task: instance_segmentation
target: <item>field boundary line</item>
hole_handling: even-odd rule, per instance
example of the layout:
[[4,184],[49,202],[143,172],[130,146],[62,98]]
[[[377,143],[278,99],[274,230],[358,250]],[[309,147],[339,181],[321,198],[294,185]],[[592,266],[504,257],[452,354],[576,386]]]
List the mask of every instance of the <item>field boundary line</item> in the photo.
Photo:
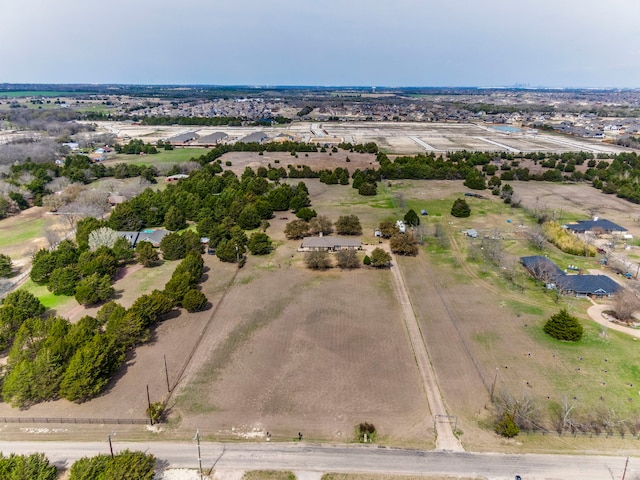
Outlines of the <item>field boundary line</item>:
[[[396,259],[395,255],[391,253],[393,264],[391,269],[395,287],[403,314],[403,320],[407,329],[411,346],[421,378],[431,413],[435,418],[439,415],[448,415],[430,356],[410,299],[399,264]],[[464,451],[461,443],[454,433],[449,423],[434,422],[436,429],[436,449],[441,450]]]
[[223,293],[218,302],[212,309],[211,313],[192,349],[176,377],[172,387],[164,402],[167,405],[177,387],[183,379],[184,374],[191,362],[202,341],[209,329],[219,309],[227,295],[236,278],[240,268],[237,268],[229,282],[225,288]]

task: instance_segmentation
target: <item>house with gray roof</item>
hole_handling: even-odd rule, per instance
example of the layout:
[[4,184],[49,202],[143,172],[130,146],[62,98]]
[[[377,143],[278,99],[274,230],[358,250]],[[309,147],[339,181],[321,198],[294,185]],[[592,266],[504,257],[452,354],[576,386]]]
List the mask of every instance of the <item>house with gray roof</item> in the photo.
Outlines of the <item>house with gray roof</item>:
[[536,279],[545,283],[548,288],[556,289],[563,294],[574,295],[578,297],[594,297],[598,298],[611,296],[618,292],[622,287],[606,275],[568,275],[563,271],[554,263],[546,257],[542,256],[529,256],[520,258],[520,262],[529,273]]
[[361,240],[357,238],[336,236],[312,236],[310,237],[305,237],[302,242],[299,251],[328,251],[351,250],[361,250]]
[[255,132],[248,135],[238,140],[238,143],[257,143],[261,144],[265,142],[269,137],[268,136],[265,132],[259,131],[261,132]]
[[217,132],[200,137],[197,142],[198,144],[205,145],[216,145],[222,142],[228,138],[227,134],[223,132]]
[[148,241],[155,247],[159,247],[161,241],[166,235],[170,233],[168,230],[162,229],[146,229],[140,232],[132,231],[119,231],[115,233],[120,236],[128,240],[131,244],[134,249],[138,243],[142,241]]
[[608,220],[604,219],[600,219],[596,217],[592,220],[579,221],[573,224],[567,224],[566,228],[576,233],[584,233],[589,232],[598,233],[613,234],[617,233],[621,234],[627,231],[627,229]]
[[196,132],[192,131],[191,132],[187,132],[171,137],[166,140],[172,144],[183,144],[197,139],[200,137]]

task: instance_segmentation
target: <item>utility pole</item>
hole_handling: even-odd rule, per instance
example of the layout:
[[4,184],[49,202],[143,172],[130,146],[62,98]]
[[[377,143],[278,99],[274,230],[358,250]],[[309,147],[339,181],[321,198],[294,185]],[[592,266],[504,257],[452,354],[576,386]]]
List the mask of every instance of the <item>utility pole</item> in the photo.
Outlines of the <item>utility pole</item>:
[[163,354],[164,364],[165,374],[168,392],[169,393],[171,393],[171,389],[169,381],[168,369],[167,365],[166,354]]
[[108,440],[109,444],[111,458],[114,458],[114,455],[112,441],[112,436],[116,435],[115,434],[115,432],[111,432],[108,436]]
[[199,467],[199,471],[200,479],[203,480],[202,463],[201,455],[200,440],[199,429],[197,429],[194,439],[197,441],[197,448]]
[[622,478],[621,480],[625,480],[625,478],[629,461],[629,457],[627,457],[626,460],[623,473]]
[[494,395],[496,383],[497,381],[499,368],[497,366],[494,379],[492,385],[491,384],[490,396],[492,403],[494,400]]
[[146,386],[148,405],[148,411],[151,425],[154,425],[153,418],[151,406],[149,388],[148,383]]

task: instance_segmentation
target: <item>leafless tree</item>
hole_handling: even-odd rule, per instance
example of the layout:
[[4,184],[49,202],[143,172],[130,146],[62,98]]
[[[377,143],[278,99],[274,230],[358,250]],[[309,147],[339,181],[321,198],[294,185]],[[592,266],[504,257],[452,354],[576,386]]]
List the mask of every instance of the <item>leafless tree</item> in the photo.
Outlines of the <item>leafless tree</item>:
[[535,402],[531,397],[524,395],[519,398],[512,395],[508,392],[502,391],[496,400],[496,404],[499,416],[502,416],[506,412],[512,415],[517,425],[523,430],[533,431],[543,428],[540,419],[540,414],[539,409]]
[[49,248],[54,248],[58,243],[60,239],[59,232],[50,226],[48,226],[43,229],[43,233],[44,237],[48,244]]
[[63,176],[55,178],[51,181],[46,184],[46,188],[50,191],[55,192],[62,192],[72,183],[70,179],[66,177]]
[[503,259],[503,246],[502,241],[499,236],[495,236],[492,238],[483,238],[481,243],[481,247],[483,255],[486,261],[496,266],[501,266]]
[[562,402],[559,407],[558,412],[557,410],[558,415],[556,421],[556,428],[559,434],[568,430],[575,431],[576,425],[574,422],[574,411],[577,407],[577,403],[575,400],[571,400],[565,395]]
[[628,323],[632,322],[634,313],[640,310],[640,300],[634,293],[627,289],[623,289],[615,295],[613,308],[616,313],[616,317],[620,320]]
[[534,228],[528,229],[526,233],[526,237],[530,245],[534,248],[541,251],[544,250],[545,246],[547,245],[547,241],[544,235],[540,226],[535,226]]

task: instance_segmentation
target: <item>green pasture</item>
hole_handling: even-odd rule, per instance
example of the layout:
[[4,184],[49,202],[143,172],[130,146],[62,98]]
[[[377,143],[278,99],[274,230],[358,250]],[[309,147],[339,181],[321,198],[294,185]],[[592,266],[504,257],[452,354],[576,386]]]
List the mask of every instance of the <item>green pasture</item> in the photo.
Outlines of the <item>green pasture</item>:
[[12,217],[11,222],[6,222],[0,221],[0,248],[16,247],[27,244],[31,240],[42,235],[45,220],[41,218],[39,219],[27,218],[14,220]]
[[173,150],[160,150],[159,153],[150,155],[138,155],[118,154],[108,158],[108,164],[119,163],[123,162],[149,166],[161,164],[176,164],[186,162],[206,154],[209,150],[202,148],[176,148]]
[[559,401],[565,397],[576,403],[577,409],[583,414],[608,410],[623,419],[636,418],[640,412],[640,351],[637,340],[623,333],[606,329],[590,320],[586,320],[581,322],[585,330],[583,338],[578,342],[563,342],[555,340],[544,333],[540,327],[527,329],[530,336],[540,345],[555,352],[555,356],[544,375],[555,385],[555,401]]
[[[547,423],[565,397],[576,404],[575,411],[577,416],[600,415],[610,414],[620,419],[631,419],[640,415],[640,339],[634,340],[631,336],[606,329],[587,318],[586,310],[591,303],[571,297],[560,297],[558,304],[555,292],[548,291],[523,271],[518,272],[518,282],[524,287],[523,291],[508,281],[497,267],[488,264],[482,257],[471,260],[464,255],[464,261],[477,272],[470,278],[465,272],[455,273],[456,282],[467,283],[480,280],[489,282],[501,291],[495,297],[501,306],[513,312],[515,322],[522,324],[522,329],[507,335],[495,325],[487,323],[487,331],[473,335],[472,340],[487,354],[487,361],[518,368],[518,380],[502,378],[499,387],[508,389],[516,396],[524,394],[521,378],[543,377],[552,388],[548,391],[537,391],[535,387],[525,389],[526,393],[536,401]],[[448,225],[450,210],[455,198],[464,197],[471,208],[471,216],[466,219],[453,219],[457,223],[493,222],[502,231],[516,231],[521,222],[533,229],[536,223],[533,218],[522,209],[513,209],[487,192],[480,192],[486,199],[465,197],[459,192],[452,192],[440,199],[418,199],[416,193],[421,186],[416,181],[415,188],[382,187],[379,191],[377,202],[391,201],[396,212],[400,214],[396,194],[401,193],[407,210],[412,207],[419,215],[420,209],[428,209],[429,216],[420,216],[422,223],[430,224],[439,222],[450,235],[459,235],[457,226]],[[514,258],[529,255],[546,255],[563,270],[572,264],[582,269],[600,269],[599,256],[588,258],[565,254],[549,243],[542,252],[531,247],[525,237],[508,236],[502,240],[503,251]],[[557,341],[545,334],[542,328],[547,319],[564,307],[580,318],[585,330],[583,340],[574,343]],[[460,266],[451,252],[451,247],[445,249],[436,242],[429,228],[424,250],[437,269],[456,269]],[[529,364],[525,361],[514,361],[515,352],[510,348],[511,335],[524,336],[530,340],[530,350],[537,359]],[[459,243],[464,253],[474,240],[464,238]],[[562,212],[563,221],[581,218],[571,212]],[[513,221],[503,227],[495,221],[502,221],[500,217],[508,218]]]
[[73,300],[73,297],[62,295],[55,295],[48,290],[46,285],[38,285],[29,279],[20,288],[30,292],[39,299],[42,304],[48,309],[55,309],[60,307]]

